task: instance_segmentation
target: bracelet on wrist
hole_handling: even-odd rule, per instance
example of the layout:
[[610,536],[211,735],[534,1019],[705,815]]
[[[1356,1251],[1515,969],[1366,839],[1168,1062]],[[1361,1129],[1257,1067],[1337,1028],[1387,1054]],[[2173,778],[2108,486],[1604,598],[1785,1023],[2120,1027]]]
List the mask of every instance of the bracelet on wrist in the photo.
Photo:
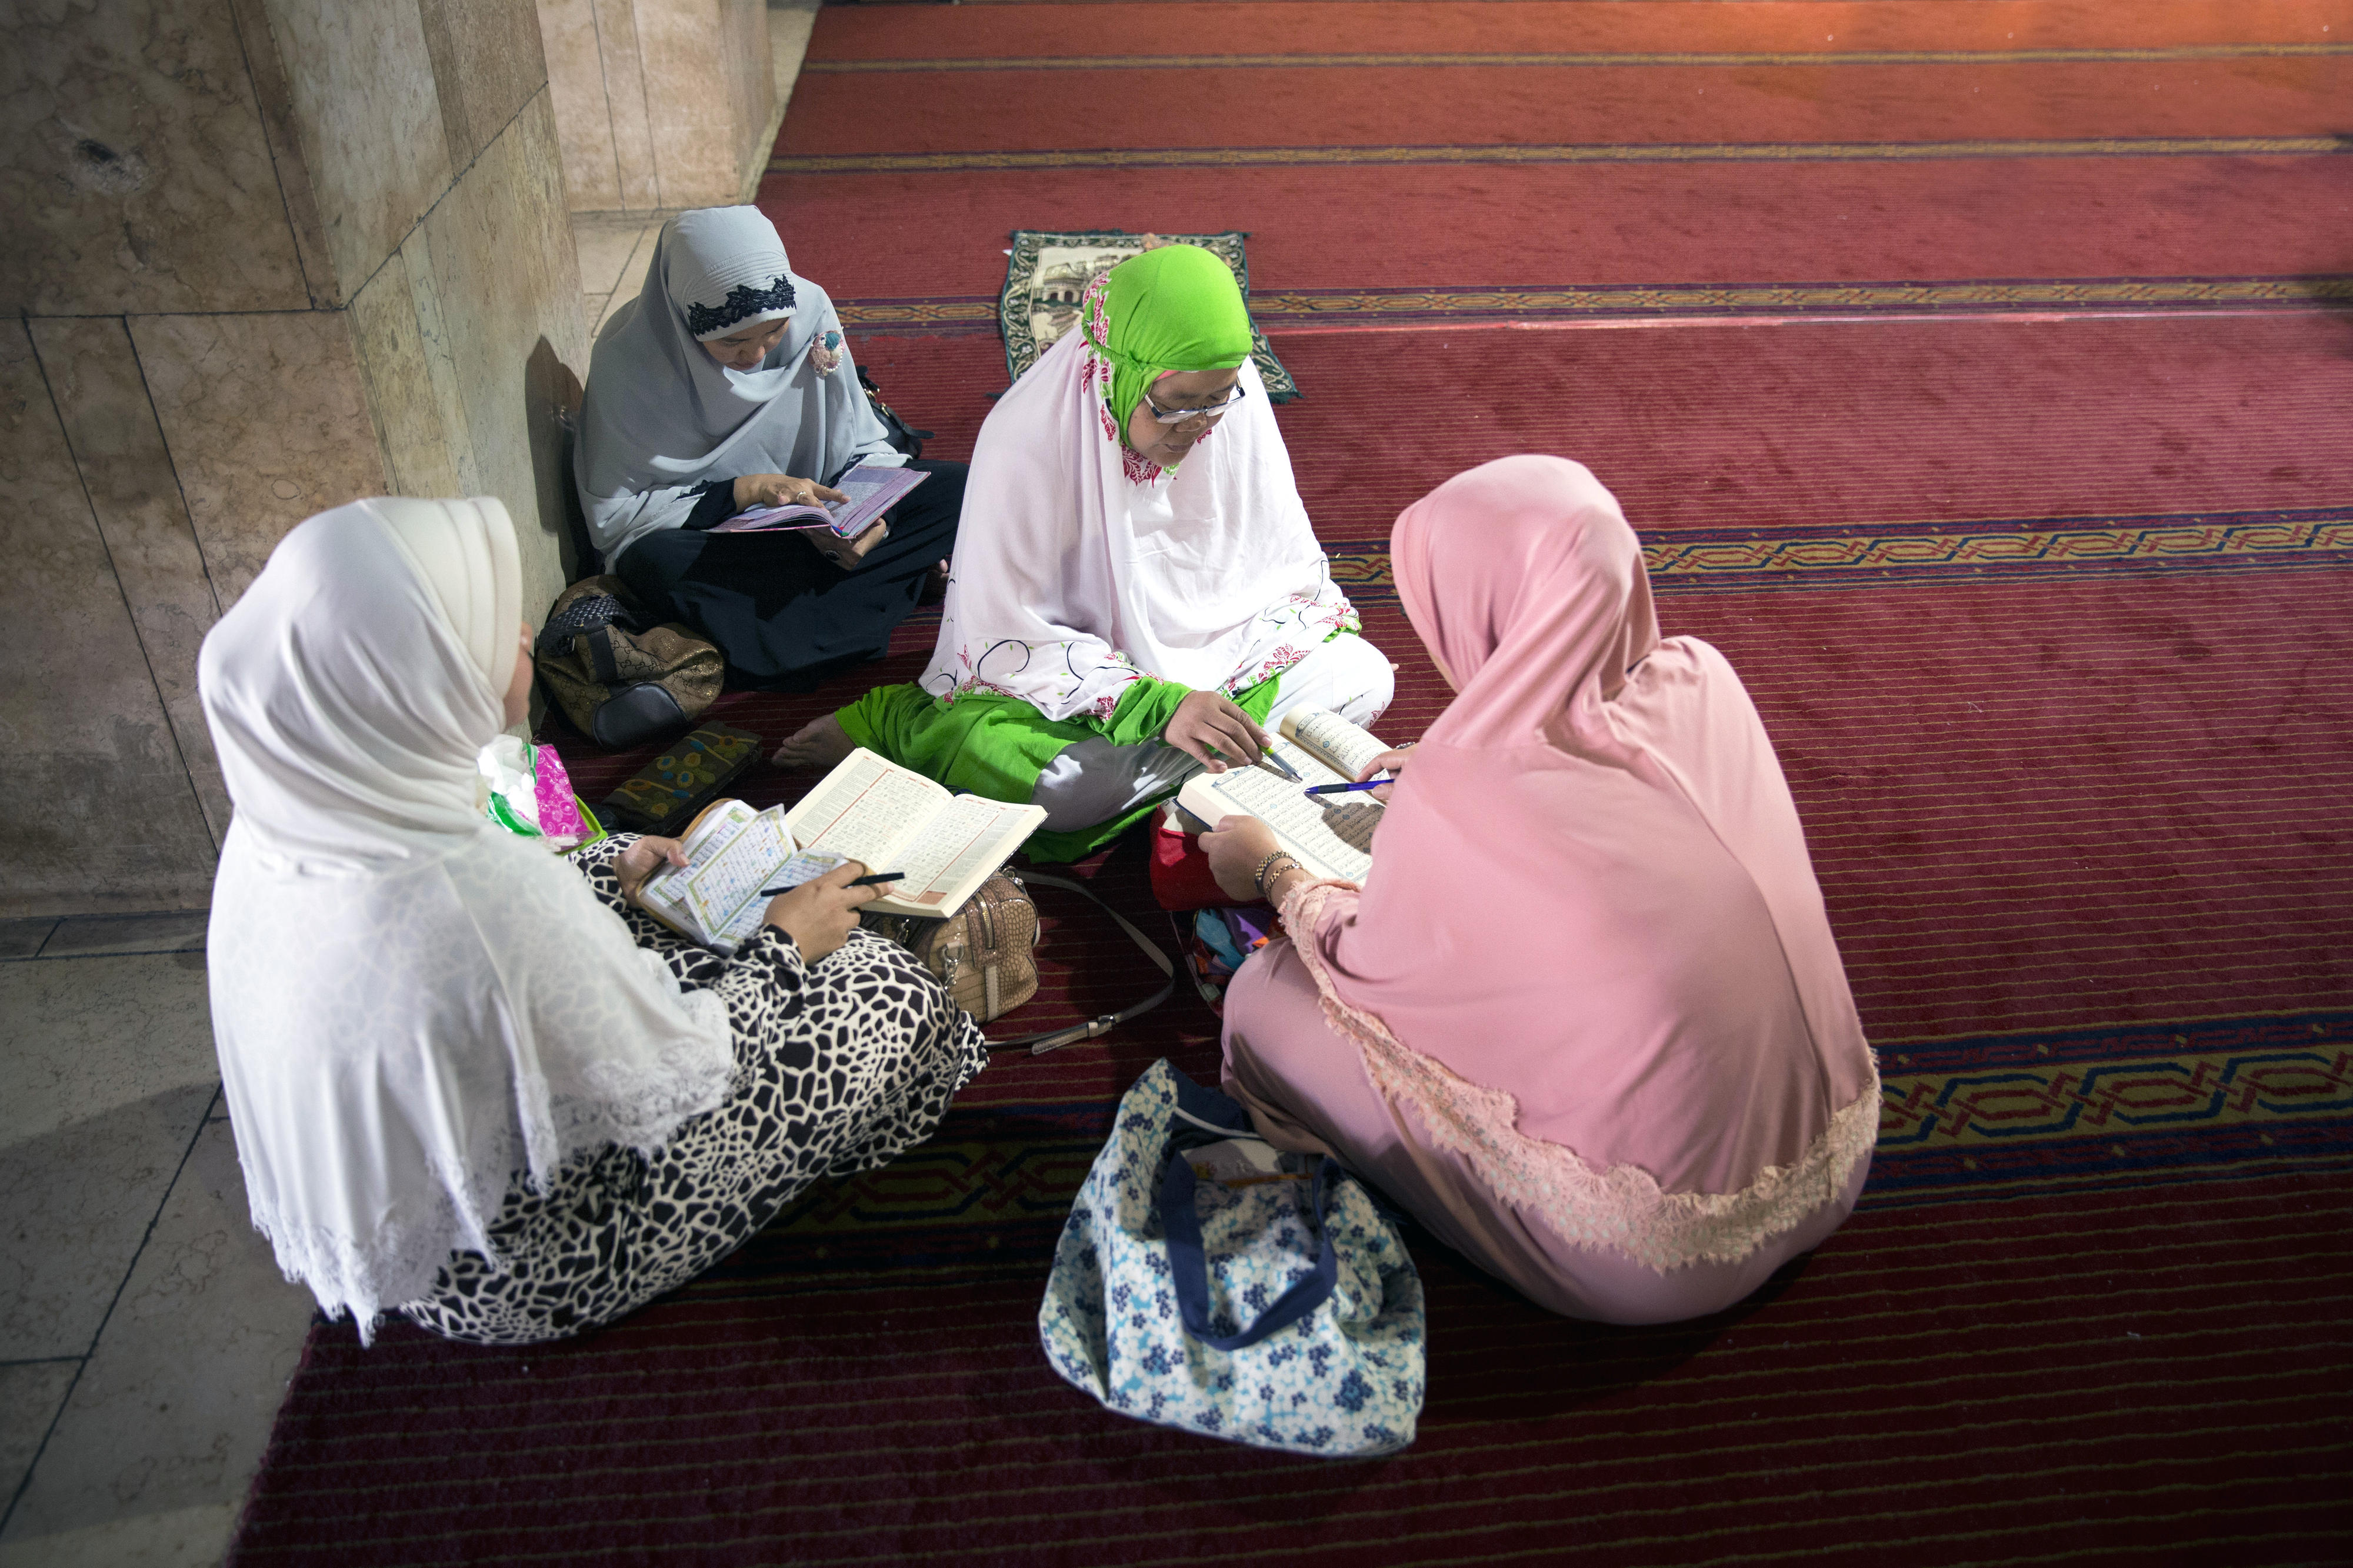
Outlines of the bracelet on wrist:
[[1261,861],[1253,876],[1254,885],[1262,898],[1269,897],[1269,882],[1279,863],[1293,870],[1303,869],[1295,858],[1287,852],[1277,849]]

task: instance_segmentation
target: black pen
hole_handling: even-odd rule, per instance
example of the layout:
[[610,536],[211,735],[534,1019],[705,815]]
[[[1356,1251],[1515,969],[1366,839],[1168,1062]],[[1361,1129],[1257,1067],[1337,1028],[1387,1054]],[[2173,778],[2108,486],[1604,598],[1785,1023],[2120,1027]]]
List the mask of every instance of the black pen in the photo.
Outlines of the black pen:
[[1392,779],[1377,780],[1312,786],[1306,788],[1303,793],[1310,796],[1317,796],[1371,790],[1396,781]]
[[[874,874],[854,879],[844,886],[852,887],[874,886],[896,881],[903,879],[905,873],[894,871]],[[762,888],[760,896],[770,897],[790,890],[791,887],[805,884],[779,884],[775,886]]]

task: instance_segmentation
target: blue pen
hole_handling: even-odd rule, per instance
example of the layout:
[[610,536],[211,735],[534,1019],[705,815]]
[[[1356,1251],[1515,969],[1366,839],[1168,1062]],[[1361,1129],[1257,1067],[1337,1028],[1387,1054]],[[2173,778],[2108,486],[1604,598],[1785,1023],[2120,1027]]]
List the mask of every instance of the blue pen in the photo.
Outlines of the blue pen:
[[1317,796],[1371,790],[1395,781],[1391,779],[1376,780],[1312,786],[1305,789],[1303,793],[1310,796]]

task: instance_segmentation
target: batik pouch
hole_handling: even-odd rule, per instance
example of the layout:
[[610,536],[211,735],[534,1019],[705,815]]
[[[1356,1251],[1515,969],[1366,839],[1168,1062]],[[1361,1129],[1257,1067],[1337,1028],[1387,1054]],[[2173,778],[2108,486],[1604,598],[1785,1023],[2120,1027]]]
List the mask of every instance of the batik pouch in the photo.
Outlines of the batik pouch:
[[761,753],[761,738],[725,724],[703,725],[682,738],[617,788],[600,804],[606,817],[638,832],[677,837],[723,788],[749,768]]
[[1333,1161],[1280,1154],[1254,1135],[1246,1110],[1228,1096],[1200,1088],[1164,1059],[1148,1069],[1122,1100],[1112,1136],[1095,1162],[1061,1234],[1039,1321],[1047,1358],[1063,1377],[1119,1414],[1240,1443],[1324,1457],[1381,1455],[1410,1445],[1424,1395],[1426,1329],[1421,1283],[1401,1240],[1360,1186]]

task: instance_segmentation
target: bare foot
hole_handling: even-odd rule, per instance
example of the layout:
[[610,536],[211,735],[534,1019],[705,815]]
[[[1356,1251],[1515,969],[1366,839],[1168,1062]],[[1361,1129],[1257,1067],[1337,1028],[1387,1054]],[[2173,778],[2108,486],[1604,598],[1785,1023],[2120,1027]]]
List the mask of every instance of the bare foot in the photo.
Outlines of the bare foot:
[[927,574],[919,596],[919,604],[929,605],[944,601],[951,573],[951,562],[943,560],[934,564]]
[[855,746],[836,717],[829,713],[803,727],[774,752],[771,761],[776,767],[788,771],[828,771],[848,758]]

